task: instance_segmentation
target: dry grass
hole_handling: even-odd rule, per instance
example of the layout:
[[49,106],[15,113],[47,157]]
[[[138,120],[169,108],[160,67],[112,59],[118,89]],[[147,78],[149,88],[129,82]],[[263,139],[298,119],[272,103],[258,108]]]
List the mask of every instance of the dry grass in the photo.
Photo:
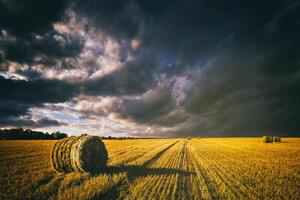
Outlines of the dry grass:
[[50,158],[53,169],[59,172],[80,172],[95,173],[100,171],[106,167],[106,163],[108,159],[108,154],[103,142],[99,137],[85,135],[80,137],[72,137],[66,138],[62,140],[57,141],[53,146]]
[[0,199],[300,199],[300,139],[284,138],[281,143],[276,143],[269,145],[261,144],[261,138],[250,138],[244,139],[234,138],[230,139],[220,138],[207,139],[202,137],[201,140],[171,139],[164,139],[105,141],[109,156],[108,167],[104,172],[94,175],[83,173],[75,173],[61,174],[52,170],[49,157],[54,141],[0,141],[0,177],[1,181],[0,190]]

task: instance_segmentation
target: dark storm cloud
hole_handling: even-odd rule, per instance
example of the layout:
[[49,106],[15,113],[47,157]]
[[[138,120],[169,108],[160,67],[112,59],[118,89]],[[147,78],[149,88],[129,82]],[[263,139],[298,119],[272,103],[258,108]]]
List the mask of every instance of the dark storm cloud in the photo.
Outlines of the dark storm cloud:
[[[83,2],[79,0],[74,8],[84,16],[88,16],[93,21],[94,25],[114,36],[119,39],[131,39],[136,37],[143,38],[144,46],[151,47],[158,51],[169,52],[181,57],[187,62],[191,62],[200,57],[203,59],[211,54],[225,38],[232,34],[237,34],[236,40],[242,45],[246,42],[259,41],[264,41],[263,28],[277,16],[282,10],[291,5],[296,1],[249,1],[242,1],[232,0],[224,2],[219,0],[209,1],[196,1],[198,0],[183,1],[179,0],[170,2],[152,1],[148,2],[144,1],[120,1],[116,0],[110,1],[101,1],[89,0]],[[296,21],[296,16],[290,19]],[[293,11],[295,16],[297,12]]]
[[[45,103],[53,103],[64,102],[68,100],[72,97],[78,93],[75,87],[70,84],[61,81],[55,80],[35,80],[31,81],[6,79],[0,76],[0,89],[1,93],[0,98],[0,126],[17,125],[19,122],[21,127],[22,125],[31,126],[40,126],[50,124],[54,125],[57,121],[47,120],[49,119],[38,120],[37,122],[30,119],[21,119],[18,117],[27,116],[30,107],[43,107]],[[58,125],[59,123],[55,124]]]
[[[186,122],[184,126],[178,129],[188,135],[197,135],[197,133],[209,136],[218,136],[222,135],[231,136],[247,135],[258,136],[267,133],[276,133],[296,136],[300,130],[297,127],[297,122],[300,118],[299,113],[300,108],[298,103],[300,99],[299,90],[300,79],[299,74],[295,74],[287,76],[276,77],[260,73],[259,60],[253,58],[251,54],[246,55],[241,59],[243,53],[239,51],[240,60],[236,58],[237,52],[227,53],[217,59],[193,77],[194,83],[187,92],[188,98],[184,103],[187,112],[192,114],[192,120]],[[246,63],[247,68],[241,68],[244,64],[242,63]]]
[[5,100],[1,100],[0,103],[0,108],[1,112],[0,114],[0,118],[15,117],[21,116],[26,114],[30,106],[29,105],[22,102],[9,101]]
[[45,102],[52,103],[63,102],[69,100],[73,96],[77,94],[76,90],[72,84],[67,83],[63,81],[55,80],[42,80],[40,79],[31,81],[6,79],[0,76],[0,88],[1,94],[0,99],[6,101],[19,101],[30,104],[37,104]]
[[0,0],[0,27],[8,30],[18,35],[22,35],[34,32],[44,32],[50,27],[53,22],[60,20],[63,16],[63,12],[66,6],[66,0],[47,0],[43,1],[35,0]]
[[0,127],[8,127],[12,126],[19,127],[31,127],[38,128],[54,126],[58,126],[65,125],[64,123],[59,122],[59,121],[46,118],[43,118],[35,121],[30,119],[26,119],[8,118],[0,118]]
[[[14,118],[28,114],[29,107],[43,107],[45,103],[57,103],[69,101],[71,98],[80,94],[89,95],[116,96],[138,94],[142,93],[148,89],[153,82],[153,77],[148,76],[152,74],[147,70],[152,70],[150,63],[146,64],[137,63],[133,61],[128,63],[121,69],[116,72],[97,79],[87,80],[88,81],[68,83],[64,81],[52,79],[45,79],[19,80],[7,79],[1,76],[0,77],[0,90],[2,94],[0,96],[0,105],[1,117],[14,117]],[[13,119],[9,121],[14,122]]]
[[144,57],[125,63],[124,66],[116,71],[98,79],[85,81],[82,87],[82,92],[89,95],[96,95],[113,96],[128,95],[141,94],[154,85],[154,79],[153,75],[155,68],[155,64],[152,57],[149,55],[144,55]]
[[[39,36],[33,35],[25,37],[18,37],[13,40],[6,39],[0,40],[0,48],[4,53],[4,60],[14,61],[23,64],[23,63],[32,64],[43,64],[50,67],[54,65],[56,60],[67,57],[72,57],[76,56],[81,52],[82,48],[82,44],[80,39],[71,36],[65,35],[60,35],[56,33],[52,32],[47,34],[43,36]],[[34,60],[37,55],[42,59],[36,61]]]
[[[59,59],[77,56],[82,51],[82,44],[79,38],[76,38],[70,35],[64,35],[56,33],[52,28],[53,23],[65,19],[64,13],[67,6],[67,1],[61,0],[47,1],[28,0],[30,1],[0,0],[0,49],[1,53],[0,64],[7,61],[16,62],[20,64],[43,64],[44,66],[53,67]],[[35,62],[36,57],[41,57]],[[24,72],[31,76],[30,72]],[[34,77],[39,76],[35,72]],[[2,71],[7,69],[1,69]]]
[[[0,99],[2,112],[0,116],[6,116],[16,119],[27,114],[29,108],[47,103],[65,102],[79,94],[99,96],[115,96],[123,100],[119,107],[111,112],[118,112],[122,118],[130,119],[139,124],[167,127],[166,133],[178,136],[203,134],[209,136],[246,136],[280,132],[289,135],[299,135],[300,129],[297,122],[300,118],[299,114],[300,62],[300,4],[299,0],[251,1],[190,0],[161,1],[125,0],[104,0],[68,1],[50,1],[42,2],[30,0],[26,3],[1,0],[0,5],[0,27],[13,36],[15,40],[0,40],[0,63],[9,60],[21,63],[32,63],[35,56],[44,55],[43,65],[54,66],[55,60],[67,57],[77,58],[82,49],[81,41],[67,34],[61,35],[52,31],[51,24],[64,18],[64,9],[66,4],[70,10],[75,12],[79,20],[82,16],[86,21],[85,29],[94,28],[112,37],[118,42],[128,44],[121,52],[123,65],[118,69],[99,78],[72,83],[55,80],[41,80],[17,81],[0,79],[0,89],[4,91]],[[187,86],[179,89],[183,97],[179,104],[173,93],[176,88],[173,83],[168,87],[160,88],[161,79],[166,80],[174,79],[183,75],[189,82]],[[130,49],[129,44],[134,39],[141,40],[141,46],[136,49]],[[133,60],[126,60],[128,50],[132,54]],[[36,39],[36,34],[40,34],[42,38]],[[185,75],[186,71],[192,71],[189,75]]]
[[152,121],[164,115],[169,113],[176,106],[172,99],[172,95],[170,90],[169,85],[161,85],[156,88],[149,91],[144,94],[138,98],[134,99],[130,99],[124,100],[120,111],[123,115],[124,118],[128,117],[139,123],[148,123],[148,124],[152,123],[156,124],[160,122]]
[[87,16],[94,22],[90,25],[99,27],[106,32],[115,36],[119,38],[126,38],[126,39],[135,37],[139,34],[142,24],[142,16],[143,14],[135,1],[131,1],[125,0],[126,1],[118,0],[103,0],[99,1],[93,0],[89,0],[84,2],[82,1],[74,1],[76,2],[74,7],[78,13],[83,16]]
[[[76,9],[83,15],[89,17],[98,28],[107,32],[118,39],[127,39],[140,38],[143,42],[142,47],[156,53],[153,59],[158,59],[163,55],[171,57],[169,61],[171,67],[164,68],[157,63],[150,66],[154,70],[147,70],[150,75],[164,74],[179,75],[189,63],[195,66],[198,61],[204,68],[192,78],[193,86],[185,92],[187,97],[184,103],[185,115],[191,115],[183,120],[178,120],[177,129],[178,135],[185,133],[194,135],[198,133],[208,133],[212,135],[263,134],[262,132],[287,132],[291,135],[299,132],[297,125],[299,106],[295,103],[300,101],[296,91],[299,87],[299,59],[300,9],[298,1],[228,1],[174,1],[170,3],[165,3],[138,1],[96,1],[90,0],[83,3],[78,3]],[[167,120],[168,116],[175,122],[174,115],[170,115],[175,107],[168,107],[164,110],[166,104],[162,100],[165,96],[162,91],[160,98],[154,99],[147,99],[129,100],[122,105],[122,115],[133,118],[136,122],[151,124],[156,121],[158,125],[161,118]],[[135,80],[139,80],[140,74],[133,72],[142,68],[132,68],[131,77]],[[117,76],[116,83],[111,85],[122,85],[123,80]],[[135,88],[138,81],[133,81],[133,85],[125,85]],[[140,93],[146,89],[138,89]],[[114,83],[111,78],[108,83]],[[111,87],[107,90],[113,91]],[[179,64],[173,63],[179,61]]]

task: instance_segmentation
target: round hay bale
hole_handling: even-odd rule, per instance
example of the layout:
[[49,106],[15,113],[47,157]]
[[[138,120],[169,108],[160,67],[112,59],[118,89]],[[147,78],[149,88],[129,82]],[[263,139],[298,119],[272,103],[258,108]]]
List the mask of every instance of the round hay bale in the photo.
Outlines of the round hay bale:
[[54,169],[60,172],[63,172],[61,168],[62,164],[61,163],[61,158],[60,160],[61,153],[60,155],[61,150],[60,150],[63,143],[66,139],[62,140],[60,140],[54,144],[53,149],[52,147],[51,158],[51,164]]
[[66,138],[57,142],[53,147],[51,154],[51,162],[52,166],[56,171],[65,173],[68,172],[81,172],[94,173],[99,171],[105,167],[108,159],[107,151],[104,144],[100,138],[95,136],[89,136],[85,135],[80,137],[72,137]]
[[52,148],[52,149],[50,157],[51,166],[56,170],[60,169],[59,168],[58,166],[57,153],[60,143],[60,141],[59,141],[57,142],[56,142]]
[[66,154],[70,142],[75,140],[78,138],[74,137],[70,137],[62,140],[57,141],[54,145],[52,149],[51,156],[51,163],[53,168],[57,171],[62,172],[66,172],[70,170],[64,165],[66,165],[66,161],[68,156],[67,153]]
[[105,167],[106,167],[106,163],[108,159],[108,156],[107,151],[104,144],[100,138],[99,137],[91,136],[83,136],[78,139],[78,140],[72,147],[71,154],[72,162],[72,166],[74,170],[74,171],[81,172],[96,172],[100,170]]
[[71,172],[73,171],[72,167],[72,163],[71,154],[72,146],[77,142],[78,138],[76,137],[71,137],[71,139],[69,141],[66,145],[65,155],[64,160],[64,164],[65,172]]
[[272,143],[273,141],[273,137],[271,136],[263,136],[263,142],[266,143]]
[[274,142],[281,142],[281,137],[277,136],[276,136],[273,138]]
[[68,138],[63,140],[59,143],[61,143],[58,149],[57,155],[58,165],[59,172],[66,172],[66,170],[64,166],[65,154],[66,145],[70,139],[71,138]]
[[71,152],[70,150],[73,144],[77,141],[77,137],[70,137],[62,141],[62,145],[60,147],[60,156],[57,158],[59,159],[61,164],[60,165],[60,172],[71,172],[72,170],[72,168],[70,162]]

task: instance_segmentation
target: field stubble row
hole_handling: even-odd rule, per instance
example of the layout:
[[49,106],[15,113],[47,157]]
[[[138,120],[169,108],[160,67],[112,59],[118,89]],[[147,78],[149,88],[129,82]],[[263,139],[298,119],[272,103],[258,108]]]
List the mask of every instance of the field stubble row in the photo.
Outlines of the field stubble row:
[[94,175],[74,173],[60,174],[53,171],[50,166],[49,159],[50,152],[54,142],[50,141],[0,141],[0,176],[1,180],[0,199],[141,199],[300,199],[300,193],[300,139],[283,139],[283,143],[273,144],[263,144],[259,138],[242,139],[238,138],[225,138],[194,139],[157,139],[109,141],[105,141],[109,156],[108,168],[102,173]]

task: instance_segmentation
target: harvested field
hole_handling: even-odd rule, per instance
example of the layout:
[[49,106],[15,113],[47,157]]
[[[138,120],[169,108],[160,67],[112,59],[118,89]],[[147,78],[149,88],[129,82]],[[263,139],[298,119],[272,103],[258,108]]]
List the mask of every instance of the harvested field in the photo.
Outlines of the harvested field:
[[108,167],[101,173],[92,175],[85,173],[58,173],[52,169],[49,157],[55,141],[0,141],[0,177],[1,181],[0,192],[0,199],[300,199],[300,138],[282,138],[281,142],[269,145],[261,142],[261,138],[209,138],[190,138],[188,139],[148,139],[126,140],[104,140],[108,153]]

